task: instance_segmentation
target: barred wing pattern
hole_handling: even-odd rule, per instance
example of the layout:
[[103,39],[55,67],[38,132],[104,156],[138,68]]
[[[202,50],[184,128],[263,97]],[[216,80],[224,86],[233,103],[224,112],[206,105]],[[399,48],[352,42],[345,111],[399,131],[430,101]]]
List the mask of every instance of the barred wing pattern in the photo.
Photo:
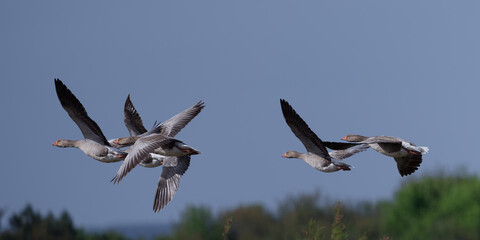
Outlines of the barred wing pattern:
[[188,154],[187,156],[177,157],[166,157],[162,169],[162,173],[158,182],[157,190],[155,195],[153,209],[156,213],[162,209],[172,200],[178,189],[180,181],[183,175],[187,170],[189,166],[190,162],[190,157]]

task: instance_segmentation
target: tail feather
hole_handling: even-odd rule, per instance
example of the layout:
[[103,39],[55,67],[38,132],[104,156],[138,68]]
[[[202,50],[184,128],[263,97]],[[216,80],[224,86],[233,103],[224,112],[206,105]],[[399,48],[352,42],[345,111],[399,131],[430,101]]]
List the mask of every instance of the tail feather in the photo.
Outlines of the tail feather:
[[352,167],[353,168],[354,168],[353,166],[346,164],[338,164],[340,165],[336,165],[338,169],[340,169],[344,171],[350,171]]
[[428,147],[420,147],[421,150],[419,151],[423,154],[428,153],[429,149]]
[[351,170],[350,166],[346,165],[341,165],[343,166],[338,166],[341,170],[346,171],[350,171]]
[[352,167],[353,168],[355,167],[353,166],[352,166],[342,161],[338,160],[334,158],[332,158],[332,161],[333,163],[338,169],[346,171],[350,171]]

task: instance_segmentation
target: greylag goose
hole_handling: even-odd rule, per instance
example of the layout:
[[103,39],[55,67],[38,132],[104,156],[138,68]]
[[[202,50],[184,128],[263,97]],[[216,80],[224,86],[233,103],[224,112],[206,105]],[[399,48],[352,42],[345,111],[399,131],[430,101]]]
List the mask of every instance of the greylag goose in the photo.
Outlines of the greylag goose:
[[[359,144],[358,146],[350,147],[353,145],[346,145],[342,147],[349,146],[349,148],[345,150],[339,150],[329,153],[321,139],[310,129],[304,120],[300,117],[286,100],[281,99],[280,101],[283,114],[287,124],[291,129],[294,134],[302,143],[308,152],[306,153],[301,153],[294,151],[289,151],[282,155],[282,157],[291,158],[298,158],[303,160],[312,167],[323,172],[333,172],[341,170],[347,171],[351,170],[351,166],[345,163],[341,160],[368,149],[368,145],[364,144]],[[341,143],[336,143],[336,145],[341,146]]]
[[[125,151],[137,156],[136,158],[130,158],[126,160],[119,170],[117,174],[112,180],[117,183],[130,171],[138,164],[142,166],[151,168],[163,165],[161,175],[159,180],[155,197],[153,210],[157,212],[164,208],[170,202],[177,191],[179,184],[181,178],[190,165],[190,155],[201,153],[191,148],[184,149],[185,156],[164,156],[167,155],[178,155],[174,153],[169,153],[153,146],[155,141],[159,143],[173,137],[191,121],[196,116],[197,116],[204,107],[204,102],[200,101],[193,106],[177,114],[165,122],[154,127],[160,131],[152,132],[147,132],[143,125],[141,118],[128,97],[124,108],[125,124],[130,133],[131,137],[118,138],[112,142],[121,146],[129,146],[133,144],[133,146]],[[152,148],[158,150],[156,151],[151,151]],[[154,152],[165,154],[161,155]],[[145,155],[144,151],[148,151]],[[176,142],[181,145],[181,142]],[[139,143],[135,144],[138,140]]]
[[159,133],[169,137],[173,137],[179,133],[191,120],[199,114],[204,107],[204,102],[200,101],[191,107],[177,114],[163,123],[154,126],[151,130],[147,132],[143,125],[141,118],[128,97],[125,106],[124,110],[125,120],[125,124],[130,133],[131,137],[124,137],[118,138],[112,141],[115,145],[123,147],[129,146],[133,145],[138,138],[154,133]]
[[[168,156],[180,157],[182,156],[200,154],[199,151],[187,145],[181,141],[166,136],[162,134],[152,134],[140,138],[135,142],[124,161],[122,165],[119,169],[116,175],[112,180],[115,184],[119,182],[126,176],[126,174],[134,168],[138,164],[143,160],[149,157],[156,159],[161,159],[160,161],[165,160],[161,156],[167,157]],[[160,158],[157,154],[161,155]]]
[[[111,145],[117,148],[121,148],[133,145],[138,138],[155,133],[162,133],[172,138],[191,121],[196,116],[197,116],[204,107],[204,102],[200,101],[191,107],[177,114],[162,124],[158,124],[155,122],[153,127],[151,130],[147,131],[144,126],[141,118],[130,99],[130,95],[127,96],[124,107],[124,123],[130,134],[130,137],[123,137],[108,141]],[[138,164],[144,167],[151,168],[162,165],[164,156],[152,153]],[[130,152],[130,148],[125,150],[126,152]]]
[[121,182],[122,178],[138,164],[144,166],[148,164],[145,159],[153,159],[152,166],[154,168],[156,163],[162,166],[162,172],[159,180],[155,197],[153,210],[156,212],[159,211],[167,205],[172,199],[178,188],[180,180],[190,164],[190,155],[200,154],[201,153],[180,141],[166,136],[162,134],[152,134],[140,138],[135,142],[125,160],[115,176],[112,180],[115,183]]
[[78,99],[74,95],[63,83],[60,79],[55,79],[54,81],[58,98],[62,106],[81,131],[85,139],[83,140],[68,140],[62,139],[58,140],[51,145],[64,148],[67,147],[74,147],[79,149],[92,158],[102,162],[115,162],[123,160],[126,157],[127,153],[120,151],[118,151],[111,147],[98,125],[88,115],[85,109]]
[[429,151],[428,147],[419,147],[412,143],[396,137],[387,136],[383,136],[367,137],[359,135],[348,135],[344,137],[343,136],[342,140],[350,142],[368,144],[372,148],[378,152],[390,157],[393,157],[397,164],[398,171],[402,177],[411,174],[416,171],[422,162],[422,155]]

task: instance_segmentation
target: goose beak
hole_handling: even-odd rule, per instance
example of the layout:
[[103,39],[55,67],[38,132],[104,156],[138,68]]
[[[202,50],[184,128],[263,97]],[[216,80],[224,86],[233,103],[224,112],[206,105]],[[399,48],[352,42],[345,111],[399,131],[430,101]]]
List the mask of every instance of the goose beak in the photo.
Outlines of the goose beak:
[[197,150],[187,146],[188,147],[183,148],[185,147],[179,147],[179,150],[182,152],[186,153],[188,155],[194,155],[201,154],[201,152]]
[[348,141],[346,139],[346,135],[345,137],[341,138],[341,140]]
[[286,157],[286,153],[285,153],[280,157]]
[[194,155],[201,154],[201,152],[196,150],[194,150],[194,151],[189,153],[190,155]]

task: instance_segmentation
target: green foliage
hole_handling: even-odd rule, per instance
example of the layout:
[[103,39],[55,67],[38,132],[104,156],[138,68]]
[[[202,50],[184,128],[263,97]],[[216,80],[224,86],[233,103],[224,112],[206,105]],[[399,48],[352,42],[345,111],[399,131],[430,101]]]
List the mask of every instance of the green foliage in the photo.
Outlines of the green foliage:
[[[240,206],[214,215],[209,208],[200,206],[190,206],[184,211],[170,236],[158,236],[156,240],[175,240],[179,239],[238,240],[274,240],[281,239],[316,240],[330,239],[334,240],[355,239],[361,240],[372,239],[404,239],[480,239],[480,180],[475,176],[464,174],[449,175],[440,174],[410,180],[399,189],[392,201],[383,201],[375,203],[361,202],[354,205],[335,203],[321,200],[319,193],[292,195],[280,202],[277,210],[272,212],[259,204]],[[19,213],[13,214],[9,220],[10,229],[0,233],[0,240],[30,239],[123,240],[127,238],[113,232],[108,232],[97,234],[86,233],[81,229],[76,229],[67,211],[57,217],[50,213],[43,216],[28,205]]]
[[214,218],[209,208],[205,207],[199,207],[189,206],[183,213],[180,221],[175,228],[176,229],[173,235],[169,237],[162,237],[156,239],[172,239],[170,240],[179,239],[185,239],[200,240],[204,239],[221,240],[222,238],[222,224],[218,220]]
[[342,213],[341,212],[341,207],[339,201],[335,207],[335,210],[334,221],[332,226],[331,237],[332,240],[341,240],[348,239],[348,234],[346,231],[346,226],[342,221],[343,217],[344,217]]
[[225,223],[224,228],[224,232],[223,230],[222,235],[224,239],[225,240],[229,239],[228,238],[228,234],[229,234],[233,219],[231,218],[233,217],[227,217]]
[[[174,234],[170,237],[157,238],[158,240],[177,239],[218,239],[221,235],[225,239],[230,239],[232,240],[243,239],[253,240],[260,239],[264,240],[289,239],[322,240],[331,234],[327,232],[335,228],[335,233],[331,235],[333,239],[344,239],[348,236],[340,208],[340,204],[338,204],[334,214],[332,210],[332,204],[322,208],[318,207],[319,195],[317,193],[310,195],[306,194],[293,197],[288,197],[287,200],[281,203],[278,216],[275,216],[267,211],[263,206],[257,205],[241,206],[220,214],[215,219],[207,208],[197,207],[190,207],[184,212],[182,220],[178,225]],[[217,231],[217,226],[223,222],[223,232]],[[314,220],[311,218],[316,216],[320,218]],[[208,227],[209,225],[215,228]]]
[[315,220],[316,226],[327,226],[331,225],[331,220],[333,217],[331,210],[331,204],[325,203],[324,205],[329,207],[319,207],[320,195],[318,191],[311,194],[302,194],[294,196],[292,195],[287,197],[284,201],[280,202],[277,212],[277,220],[280,224],[282,237],[285,239],[294,239],[298,238],[299,231],[305,231],[305,229],[309,229],[311,225],[311,220]]
[[401,188],[396,194],[392,203],[384,207],[382,219],[385,219],[385,230],[397,239],[480,239],[480,182],[478,178],[474,176],[467,176],[458,174],[454,176],[427,176],[421,179],[412,181]]
[[354,239],[390,239],[389,235],[394,239],[480,239],[480,180],[475,176],[460,174],[448,176],[444,174],[433,176],[427,176],[407,182],[396,194],[392,202],[384,201],[374,203],[362,202],[355,205],[334,205],[327,202],[320,203],[320,196],[318,192],[287,197],[285,201],[280,202],[277,212],[272,214],[260,205],[241,206],[227,211],[212,219],[220,224],[225,222],[228,216],[234,219],[230,226],[224,225],[224,229],[231,230],[224,237],[232,240],[243,239],[289,239],[316,240],[329,238],[333,240]]
[[271,239],[276,236],[275,233],[276,229],[274,229],[275,225],[275,221],[273,217],[263,206],[259,205],[252,205],[248,206],[244,206],[238,207],[233,210],[228,211],[220,215],[219,219],[226,219],[228,215],[233,217],[236,221],[233,221],[228,235],[228,239],[236,240],[237,239]]
[[342,205],[342,213],[347,221],[344,222],[348,223],[347,232],[349,236],[355,236],[354,239],[380,239],[382,236],[380,213],[379,208],[385,203],[381,202],[375,204],[366,202],[361,202],[354,205]]
[[303,236],[302,240],[316,240],[325,239],[325,237],[323,233],[325,229],[325,228],[318,223],[315,219],[311,219],[309,222],[309,225],[308,230],[302,230],[301,232]]
[[0,235],[0,239],[56,239],[60,240],[65,239],[75,239],[76,231],[74,228],[72,220],[67,212],[63,212],[58,220],[50,212],[44,219],[40,213],[34,211],[31,205],[27,205],[23,211],[19,214],[15,214],[9,219],[11,230]]
[[0,234],[0,240],[14,240],[18,239],[27,240],[41,240],[45,239],[58,240],[123,240],[127,239],[118,234],[114,233],[90,234],[86,234],[82,229],[76,229],[70,216],[66,211],[62,212],[58,218],[49,212],[45,218],[38,212],[34,211],[31,205],[27,205],[20,213],[12,215],[9,220],[10,226],[11,229]]

